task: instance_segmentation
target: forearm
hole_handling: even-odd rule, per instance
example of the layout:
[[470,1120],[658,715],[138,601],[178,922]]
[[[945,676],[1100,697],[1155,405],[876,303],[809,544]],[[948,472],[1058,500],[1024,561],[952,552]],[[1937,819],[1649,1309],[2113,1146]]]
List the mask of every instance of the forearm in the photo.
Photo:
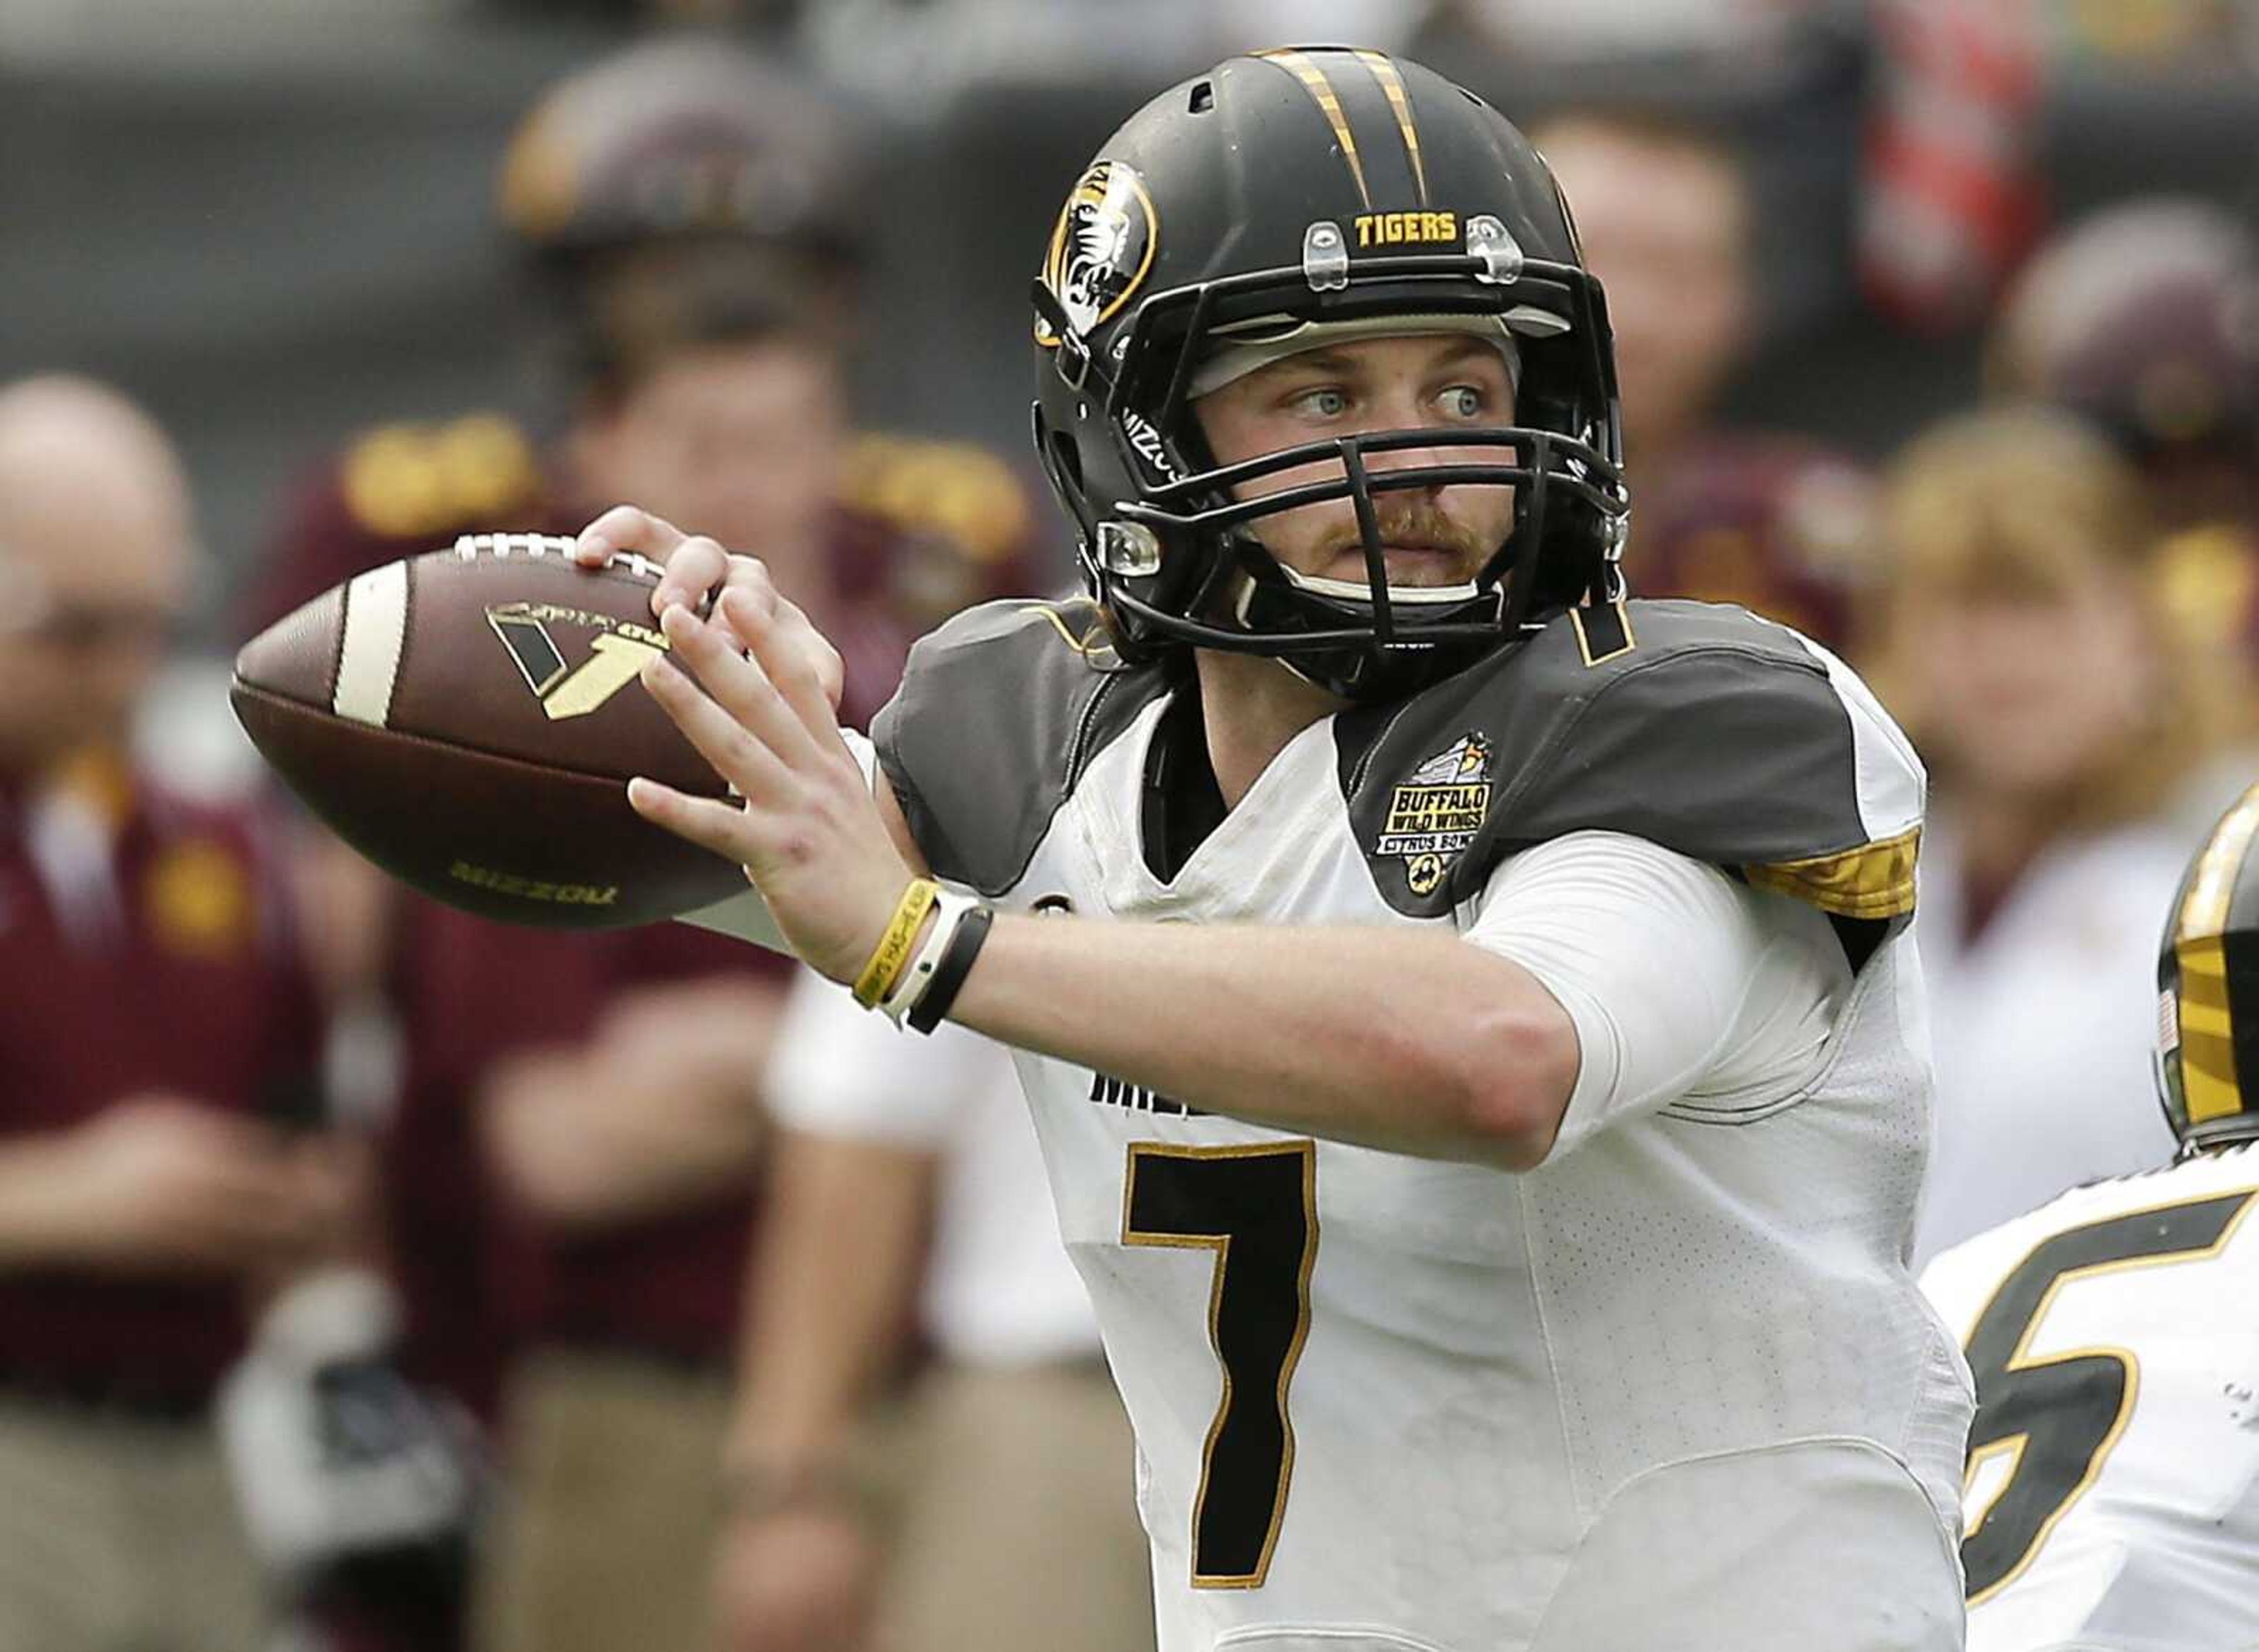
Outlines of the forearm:
[[0,1145],[0,1272],[18,1271],[70,1261],[75,1255],[82,1214],[74,1209],[61,1171],[68,1146],[67,1138],[53,1134],[18,1138]]
[[1116,923],[1001,915],[951,1010],[951,1019],[1007,1043],[1072,1061],[1197,1108],[1264,1125],[1410,1154],[1524,1168],[1542,1158],[1577,1076],[1576,1034],[1560,1007],[1527,970],[1446,935],[1395,928]]
[[733,1465],[780,1477],[836,1465],[877,1373],[898,1349],[917,1273],[932,1155],[914,1150],[789,1132],[780,1138],[740,1348],[738,1396],[729,1449]]
[[757,1159],[762,1127],[758,1100],[744,1072],[679,1078],[664,1091],[619,1082],[606,1069],[575,1079],[559,1077],[553,1092],[525,1099],[501,1098],[488,1135],[496,1168],[513,1196],[533,1216],[561,1227],[596,1228],[638,1220],[743,1183]]
[[[953,1008],[955,1020],[1008,1043],[1069,1059],[1202,1108],[1281,1128],[1433,1157],[1525,1167],[1541,1161],[1558,1128],[1578,1066],[1574,1024],[1527,971],[1445,935],[1386,929],[1096,923],[1084,919],[1000,919]],[[749,653],[684,607],[667,610],[673,668],[647,670],[645,686],[744,801],[702,799],[638,780],[630,800],[645,817],[747,867],[802,958],[835,980],[855,980],[920,864],[891,784],[873,788],[869,772],[812,689],[808,658],[750,598],[730,609]]]

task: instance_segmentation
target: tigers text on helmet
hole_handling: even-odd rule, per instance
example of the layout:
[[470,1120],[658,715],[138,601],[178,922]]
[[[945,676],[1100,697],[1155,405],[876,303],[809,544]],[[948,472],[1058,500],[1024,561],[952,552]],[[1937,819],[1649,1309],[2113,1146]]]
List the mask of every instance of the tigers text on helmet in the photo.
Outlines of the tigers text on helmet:
[[[1110,139],[1067,196],[1033,290],[1039,391],[1034,411],[1037,454],[1075,528],[1084,581],[1111,616],[1118,650],[1132,662],[1187,645],[1272,655],[1333,692],[1358,700],[1398,696],[1470,662],[1555,609],[1622,594],[1616,566],[1629,521],[1610,336],[1600,285],[1585,269],[1567,205],[1535,147],[1495,110],[1433,71],[1371,51],[1310,46],[1234,58],[1151,101]],[[1210,454],[1190,404],[1218,375],[1220,356],[1267,361],[1345,339],[1437,331],[1485,332],[1504,346],[1517,374],[1514,423],[1479,427],[1372,431],[1308,443],[1224,467]],[[1373,497],[1391,490],[1512,486],[1512,528],[1469,583],[1391,588]],[[1329,499],[1351,501],[1363,544],[1365,581],[1313,580],[1283,566],[1260,542],[1265,518]],[[1255,495],[1245,485],[1316,465],[1321,479]]]
[[2161,945],[2158,1081],[2167,1120],[2187,1151],[2259,1138],[2259,785],[2254,785],[2222,818],[2192,862],[2174,901]]

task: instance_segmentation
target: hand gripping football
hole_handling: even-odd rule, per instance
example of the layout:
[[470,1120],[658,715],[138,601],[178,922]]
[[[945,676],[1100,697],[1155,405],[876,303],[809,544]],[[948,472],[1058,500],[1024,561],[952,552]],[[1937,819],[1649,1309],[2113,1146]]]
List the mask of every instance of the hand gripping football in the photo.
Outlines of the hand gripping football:
[[624,781],[641,773],[695,795],[726,796],[728,789],[636,681],[641,666],[668,646],[648,608],[659,568],[637,555],[616,553],[600,572],[577,566],[567,538],[484,534],[361,574],[278,622],[240,651],[230,696],[238,716],[260,752],[311,810],[370,860],[431,896],[483,915],[544,927],[592,928],[638,924],[680,915],[743,891],[740,869],[641,820],[627,804]]

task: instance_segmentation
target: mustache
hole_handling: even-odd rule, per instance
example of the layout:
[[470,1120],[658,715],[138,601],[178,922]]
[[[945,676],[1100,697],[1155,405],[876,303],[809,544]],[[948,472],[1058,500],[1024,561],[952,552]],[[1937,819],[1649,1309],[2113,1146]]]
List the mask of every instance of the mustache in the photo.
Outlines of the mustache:
[[[1399,495],[1393,501],[1385,495],[1374,502],[1379,541],[1386,546],[1438,551],[1470,559],[1486,558],[1498,547],[1461,523],[1432,500]],[[1323,554],[1329,558],[1347,551],[1363,551],[1363,535],[1353,523],[1323,545]]]

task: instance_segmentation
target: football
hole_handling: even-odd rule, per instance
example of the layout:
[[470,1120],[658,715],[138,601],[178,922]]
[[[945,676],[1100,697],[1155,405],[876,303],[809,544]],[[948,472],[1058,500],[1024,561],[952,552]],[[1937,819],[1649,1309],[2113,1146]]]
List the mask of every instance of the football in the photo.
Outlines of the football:
[[524,535],[481,535],[358,575],[276,623],[240,651],[230,694],[237,716],[262,755],[313,813],[374,864],[437,900],[489,917],[551,928],[611,928],[670,918],[744,891],[739,868],[644,822],[628,805],[624,781],[640,773],[693,794],[725,797],[728,789],[636,680],[642,665],[668,646],[648,607],[659,567],[639,556],[616,553],[601,571],[577,566],[568,539]]

